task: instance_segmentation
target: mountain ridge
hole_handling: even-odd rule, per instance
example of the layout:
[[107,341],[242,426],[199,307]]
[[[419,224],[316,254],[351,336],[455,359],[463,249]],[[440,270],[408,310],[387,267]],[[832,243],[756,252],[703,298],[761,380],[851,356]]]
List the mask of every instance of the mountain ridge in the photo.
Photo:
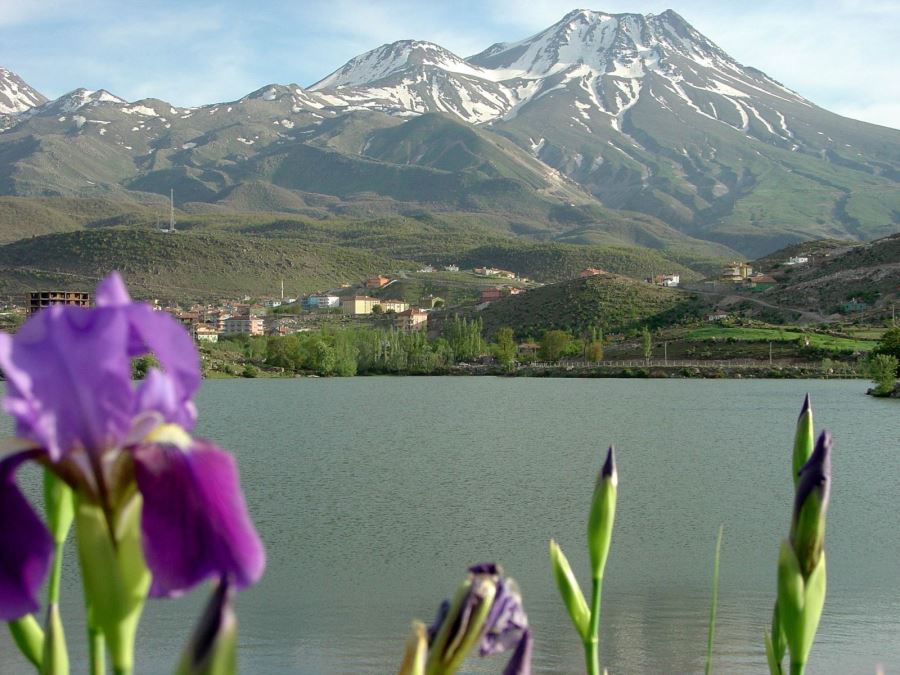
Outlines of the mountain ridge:
[[[723,245],[754,257],[806,238],[874,239],[900,228],[900,131],[848,120],[820,108],[757,69],[741,65],[672,10],[650,15],[574,10],[548,28],[520,41],[497,43],[465,59],[429,41],[401,40],[365,52],[310,86],[268,84],[235,101],[184,108],[151,98],[130,103],[106,91],[79,90],[5,116],[0,139],[0,193],[14,195],[98,196],[140,200],[175,189],[179,200],[231,208],[241,185],[271,184],[271,204],[301,204],[307,193],[372,204],[372,197],[445,209],[508,213],[508,228],[518,227],[516,208],[532,202],[536,222],[522,229],[540,237],[574,236],[549,223],[549,214],[573,207],[602,215],[578,235],[586,241],[634,220],[629,214],[640,213],[690,240]],[[430,136],[415,131],[416,119],[440,113],[478,132],[477,142],[451,124],[429,124]],[[406,150],[386,147],[392,137]],[[634,238],[654,241],[648,232]]]

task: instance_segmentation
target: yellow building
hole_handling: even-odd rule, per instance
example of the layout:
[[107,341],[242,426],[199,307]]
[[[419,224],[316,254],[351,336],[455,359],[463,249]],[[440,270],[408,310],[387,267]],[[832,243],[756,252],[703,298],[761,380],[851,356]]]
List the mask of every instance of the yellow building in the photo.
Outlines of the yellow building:
[[747,263],[734,261],[724,267],[722,274],[722,280],[727,282],[738,283],[742,283],[748,279],[752,274],[753,270],[751,266]]
[[409,309],[409,304],[399,300],[380,300],[379,302],[384,312],[392,311],[396,313],[400,313]]
[[399,313],[394,320],[394,325],[397,329],[406,331],[419,330],[423,330],[427,328],[428,313],[418,308],[411,308]]
[[342,299],[341,306],[342,313],[349,315],[362,315],[371,314],[373,307],[381,302],[379,299],[368,296],[352,296]]

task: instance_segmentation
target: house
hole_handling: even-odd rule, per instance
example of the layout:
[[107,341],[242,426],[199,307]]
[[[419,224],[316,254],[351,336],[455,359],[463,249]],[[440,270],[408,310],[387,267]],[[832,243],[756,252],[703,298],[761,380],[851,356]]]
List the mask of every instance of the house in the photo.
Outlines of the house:
[[282,300],[278,299],[271,298],[264,300],[264,306],[267,308],[273,308],[278,307],[282,305]]
[[370,289],[377,289],[386,286],[391,280],[387,277],[379,275],[374,277],[369,278],[364,281],[364,287]]
[[429,295],[423,296],[420,300],[420,304],[430,309],[434,308],[436,306],[443,306],[446,304],[444,299],[438,296],[430,294]]
[[458,265],[454,264],[449,264],[451,265],[446,265],[444,266],[444,270],[450,272],[459,272],[460,269]]
[[790,266],[806,264],[810,261],[808,256],[801,255],[799,256],[791,256],[788,261],[782,263],[783,265]]
[[417,271],[420,273],[431,273],[435,272],[435,268],[431,265],[426,265],[424,266]]
[[522,356],[535,356],[538,352],[540,348],[539,344],[531,342],[525,342],[527,343],[522,343],[517,346],[517,353]]
[[341,310],[343,314],[352,315],[364,315],[371,314],[373,308],[376,304],[380,304],[380,300],[370,296],[360,296],[356,295],[343,298],[341,302]]
[[761,273],[757,273],[747,279],[748,284],[752,287],[759,290],[764,290],[773,286],[777,283],[774,277]]
[[514,279],[516,276],[514,272],[490,267],[480,267],[472,269],[476,275],[483,276],[491,276]]
[[172,314],[177,321],[182,325],[189,328],[200,322],[199,313],[194,311],[187,311],[176,310]]
[[600,275],[605,273],[603,269],[590,267],[582,270],[579,274],[579,278],[588,278],[594,276]]
[[224,335],[230,335],[238,334],[259,335],[264,335],[264,318],[248,315],[242,315],[240,316],[235,316],[225,319],[224,324]]
[[29,293],[27,308],[27,313],[32,314],[45,307],[58,304],[70,305],[84,307],[90,307],[92,303],[91,294],[86,292],[66,290],[53,290],[51,291],[41,291]]
[[502,295],[502,289],[495,287],[481,289],[478,304],[490,302],[501,299]]
[[735,283],[743,283],[751,276],[753,271],[752,266],[744,262],[734,261],[724,267],[722,272],[721,279],[726,282]]
[[647,282],[656,285],[666,287],[678,287],[680,283],[680,275],[676,274],[660,274],[646,279]]
[[409,309],[409,304],[401,300],[389,299],[378,300],[378,304],[382,307],[382,312],[392,312],[399,313]]
[[868,304],[859,300],[858,298],[851,298],[850,300],[844,303],[840,307],[841,311],[845,313],[850,312],[860,311],[864,311],[869,308]]
[[521,294],[525,292],[525,289],[517,287],[510,287],[508,290],[509,295],[517,295]]
[[718,310],[708,315],[707,316],[707,322],[715,322],[722,321],[728,318],[728,313],[721,310]]
[[193,327],[192,334],[194,338],[197,342],[208,342],[213,343],[218,342],[219,333],[215,326],[207,324],[200,324]]
[[419,330],[423,330],[427,328],[428,313],[416,307],[412,307],[404,311],[398,313],[394,319],[394,325],[397,329],[406,331]]
[[312,310],[317,309],[339,308],[341,305],[341,301],[340,297],[332,295],[311,295],[303,299],[303,304],[304,308]]

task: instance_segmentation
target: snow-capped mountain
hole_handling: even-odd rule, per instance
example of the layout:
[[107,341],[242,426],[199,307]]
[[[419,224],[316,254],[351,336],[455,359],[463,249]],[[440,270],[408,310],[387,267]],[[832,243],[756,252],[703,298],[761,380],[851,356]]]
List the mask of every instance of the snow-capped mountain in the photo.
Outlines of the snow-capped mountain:
[[[235,101],[183,109],[153,98],[130,103],[106,91],[77,90],[48,102],[13,74],[0,70],[0,157],[15,157],[0,168],[0,192],[11,194],[93,194],[167,193],[175,182],[182,200],[205,202],[235,200],[245,183],[254,185],[243,192],[272,212],[303,199],[290,191],[346,198],[374,194],[397,200],[447,204],[480,210],[491,202],[521,205],[514,183],[567,205],[589,203],[620,212],[625,219],[655,217],[654,235],[646,235],[648,245],[659,245],[661,226],[684,236],[718,242],[756,255],[811,236],[869,238],[893,233],[900,210],[900,132],[843,118],[818,107],[760,71],[737,62],[673,11],[647,15],[575,10],[545,30],[518,42],[499,43],[465,59],[434,43],[406,40],[384,45],[356,57],[307,89],[294,84],[269,84]],[[571,216],[580,224],[565,236],[572,242],[592,241],[611,223]]]
[[[454,114],[468,122],[481,124],[514,117],[527,103],[573,82],[586,93],[586,105],[606,115],[609,126],[619,129],[623,113],[639,99],[644,79],[655,74],[672,94],[705,115],[745,131],[751,115],[762,117],[743,101],[761,94],[798,103],[804,99],[758,71],[740,65],[671,10],[659,15],[613,14],[577,9],[546,30],[520,42],[496,44],[467,60],[428,42],[404,41],[382,46],[355,58],[310,88],[351,105],[394,113],[439,111]],[[725,108],[721,114],[715,104]]]
[[7,69],[0,67],[0,114],[15,114],[23,112],[46,101],[47,99],[21,79],[18,75]]

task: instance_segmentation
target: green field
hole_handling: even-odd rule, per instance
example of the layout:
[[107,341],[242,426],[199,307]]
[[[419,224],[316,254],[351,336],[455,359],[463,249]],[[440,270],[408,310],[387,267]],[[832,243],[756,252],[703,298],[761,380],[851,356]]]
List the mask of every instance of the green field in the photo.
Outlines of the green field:
[[690,341],[698,341],[714,339],[732,339],[737,341],[754,342],[790,342],[805,338],[809,339],[809,346],[817,348],[835,351],[868,351],[874,348],[878,342],[874,340],[853,339],[820,334],[770,328],[752,328],[712,326],[692,330],[683,338]]

